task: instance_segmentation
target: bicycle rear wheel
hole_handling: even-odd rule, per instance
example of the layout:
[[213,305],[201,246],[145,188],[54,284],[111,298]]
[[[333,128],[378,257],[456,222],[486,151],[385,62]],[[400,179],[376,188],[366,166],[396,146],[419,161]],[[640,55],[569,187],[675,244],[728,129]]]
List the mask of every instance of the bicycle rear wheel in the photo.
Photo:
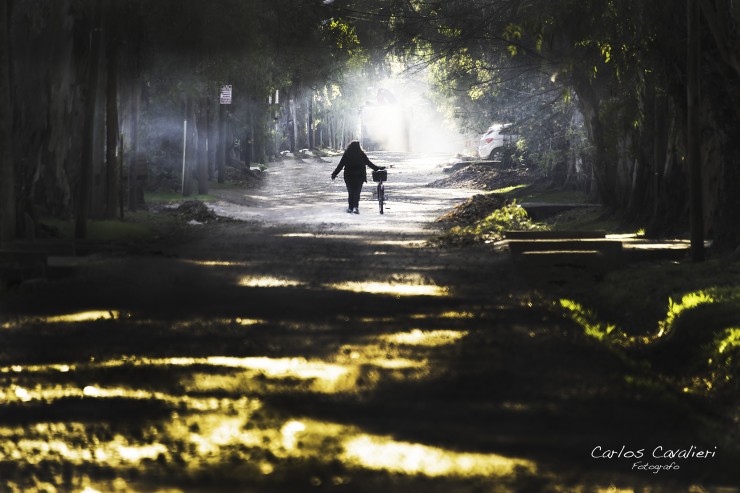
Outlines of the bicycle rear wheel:
[[384,214],[384,185],[382,181],[378,183],[377,192],[377,193],[379,205],[379,210],[380,214]]

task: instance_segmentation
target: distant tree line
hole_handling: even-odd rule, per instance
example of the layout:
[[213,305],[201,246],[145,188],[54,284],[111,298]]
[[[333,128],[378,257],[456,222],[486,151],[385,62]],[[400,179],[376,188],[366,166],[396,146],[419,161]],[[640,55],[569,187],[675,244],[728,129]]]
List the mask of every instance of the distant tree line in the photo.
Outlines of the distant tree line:
[[[0,91],[2,146],[0,205],[3,242],[34,235],[41,217],[76,218],[76,236],[85,237],[87,220],[120,217],[124,211],[143,207],[143,181],[161,165],[179,170],[184,194],[207,193],[209,180],[224,180],[224,167],[234,160],[264,162],[268,155],[318,146],[340,147],[352,136],[357,111],[342,84],[344,73],[369,59],[351,28],[320,0],[221,0],[213,3],[196,0],[0,0]],[[219,90],[225,84],[233,85],[232,105],[219,105]]]

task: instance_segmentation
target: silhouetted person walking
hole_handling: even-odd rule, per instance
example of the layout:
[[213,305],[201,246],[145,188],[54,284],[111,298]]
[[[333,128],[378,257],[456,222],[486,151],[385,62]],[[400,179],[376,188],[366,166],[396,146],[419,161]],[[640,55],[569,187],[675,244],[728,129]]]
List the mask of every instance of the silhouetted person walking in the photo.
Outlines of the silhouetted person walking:
[[373,164],[362,149],[360,145],[359,141],[352,141],[347,147],[338,165],[331,176],[332,180],[336,178],[340,171],[344,168],[344,178],[348,193],[348,207],[347,212],[352,213],[359,214],[359,203],[361,191],[364,183],[367,182],[366,167],[376,170],[385,169],[385,167],[380,167]]

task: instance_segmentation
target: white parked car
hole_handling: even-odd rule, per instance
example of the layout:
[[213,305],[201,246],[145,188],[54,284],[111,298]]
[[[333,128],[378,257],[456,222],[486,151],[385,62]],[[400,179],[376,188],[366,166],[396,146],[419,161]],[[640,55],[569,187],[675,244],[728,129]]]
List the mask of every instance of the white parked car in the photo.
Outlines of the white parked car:
[[478,154],[481,159],[501,160],[501,152],[504,146],[515,144],[519,138],[519,136],[508,132],[507,129],[512,125],[509,123],[493,123],[481,137],[478,149]]

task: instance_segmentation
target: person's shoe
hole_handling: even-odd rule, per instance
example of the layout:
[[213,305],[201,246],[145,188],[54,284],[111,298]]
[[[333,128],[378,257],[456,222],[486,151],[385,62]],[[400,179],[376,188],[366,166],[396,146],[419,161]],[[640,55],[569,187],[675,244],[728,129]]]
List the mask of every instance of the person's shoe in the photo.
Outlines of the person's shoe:
[[346,211],[348,213],[352,213],[353,211],[353,209],[348,207]]
[[359,214],[359,209],[356,207],[351,211],[355,214]]

